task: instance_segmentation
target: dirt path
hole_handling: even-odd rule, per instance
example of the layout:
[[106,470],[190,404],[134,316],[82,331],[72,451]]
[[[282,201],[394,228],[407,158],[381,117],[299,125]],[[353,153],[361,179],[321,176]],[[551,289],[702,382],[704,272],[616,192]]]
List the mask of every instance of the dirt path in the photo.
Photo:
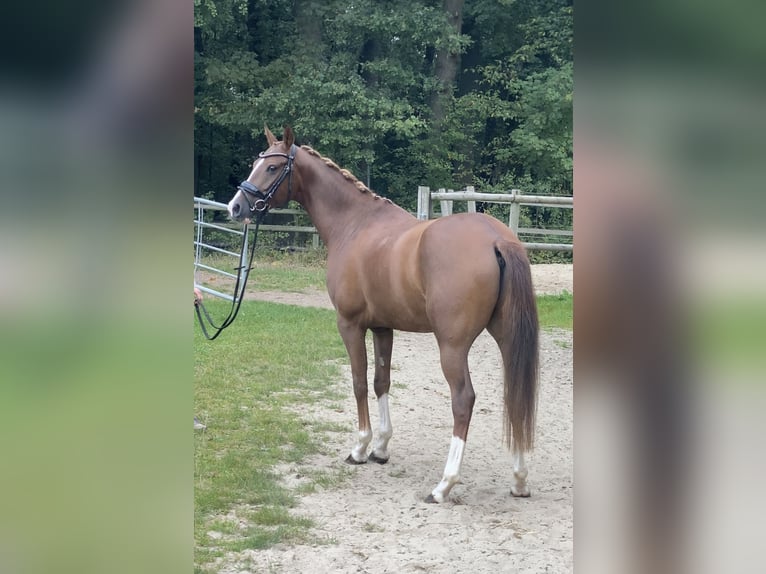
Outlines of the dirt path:
[[[302,497],[294,514],[315,520],[314,536],[333,543],[314,546],[282,546],[228,555],[220,564],[221,573],[271,572],[288,573],[364,573],[375,574],[407,572],[496,574],[501,573],[571,572],[573,568],[572,347],[572,334],[568,331],[543,332],[541,342],[541,386],[536,450],[527,457],[532,498],[518,499],[509,496],[510,456],[502,446],[502,377],[499,350],[486,332],[475,341],[469,360],[477,398],[459,484],[453,488],[450,502],[442,505],[427,504],[422,501],[440,479],[449,446],[452,424],[449,390],[440,370],[437,346],[431,334],[395,333],[390,403],[394,435],[390,443],[391,459],[385,466],[371,463],[353,468],[343,462],[352,445],[351,429],[356,425],[355,405],[350,392],[350,369],[346,368],[337,384],[348,396],[340,409],[319,405],[304,414],[309,419],[339,423],[350,430],[346,433],[329,433],[331,442],[305,465],[280,468],[286,484],[299,484],[307,468],[347,472],[351,476],[340,486]],[[535,285],[539,292],[554,293],[572,289],[570,265],[534,266]],[[317,293],[266,295],[269,301],[327,306],[326,296]],[[377,408],[371,398],[372,425],[377,428]]]

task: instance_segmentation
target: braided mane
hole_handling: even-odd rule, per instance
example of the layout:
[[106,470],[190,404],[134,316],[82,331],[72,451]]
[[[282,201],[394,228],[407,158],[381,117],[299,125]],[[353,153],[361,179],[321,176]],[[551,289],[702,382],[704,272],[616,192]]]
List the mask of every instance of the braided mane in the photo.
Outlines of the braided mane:
[[361,192],[370,194],[375,199],[383,199],[389,203],[394,203],[389,199],[383,198],[372,191],[362,182],[348,170],[341,168],[332,160],[323,156],[311,147],[306,145],[302,145],[301,148],[313,156],[323,161],[328,166],[341,174],[345,179],[354,184],[357,189]]

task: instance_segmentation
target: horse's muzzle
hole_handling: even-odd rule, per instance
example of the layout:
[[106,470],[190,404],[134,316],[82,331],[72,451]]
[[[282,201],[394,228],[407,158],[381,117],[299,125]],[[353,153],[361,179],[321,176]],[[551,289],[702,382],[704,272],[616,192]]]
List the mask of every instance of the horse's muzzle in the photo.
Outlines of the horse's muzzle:
[[240,194],[239,191],[232,199],[228,204],[228,210],[229,216],[233,219],[237,221],[241,221],[244,217],[243,208],[242,210],[241,202],[237,199]]

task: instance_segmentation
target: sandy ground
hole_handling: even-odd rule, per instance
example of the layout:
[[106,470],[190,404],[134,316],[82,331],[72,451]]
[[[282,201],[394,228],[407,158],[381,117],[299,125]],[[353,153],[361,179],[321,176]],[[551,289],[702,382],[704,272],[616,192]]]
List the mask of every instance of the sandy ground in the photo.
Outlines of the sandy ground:
[[[426,504],[423,500],[440,479],[448,451],[452,425],[449,390],[440,370],[437,345],[431,334],[395,333],[390,402],[394,434],[389,446],[391,458],[387,465],[348,466],[343,462],[353,444],[352,430],[356,428],[356,410],[350,386],[350,368],[346,368],[337,384],[349,397],[339,407],[317,405],[303,415],[309,419],[339,423],[349,429],[349,433],[328,433],[332,443],[301,466],[287,465],[278,469],[286,485],[299,485],[307,468],[341,470],[350,476],[342,485],[301,497],[294,514],[315,520],[314,536],[329,543],[313,545],[280,546],[258,551],[250,550],[226,556],[218,565],[219,572],[244,574],[248,572],[309,573],[501,573],[573,572],[572,335],[570,331],[546,331],[541,337],[541,380],[536,448],[527,458],[532,496],[522,500],[509,495],[511,458],[502,445],[502,379],[500,354],[492,338],[485,332],[476,341],[468,360],[477,397],[459,484],[453,488],[450,501],[442,505]],[[572,265],[535,265],[532,270],[537,291],[543,293],[572,292]],[[329,306],[326,294],[317,292],[308,294],[262,293],[252,296],[282,303]],[[370,398],[373,427],[377,429],[377,407]]]

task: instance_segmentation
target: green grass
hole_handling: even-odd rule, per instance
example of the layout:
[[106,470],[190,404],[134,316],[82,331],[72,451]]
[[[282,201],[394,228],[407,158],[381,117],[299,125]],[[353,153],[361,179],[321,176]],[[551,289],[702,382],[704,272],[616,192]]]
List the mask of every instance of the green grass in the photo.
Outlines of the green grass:
[[[325,260],[316,252],[288,254],[273,254],[269,257],[262,257],[257,253],[248,281],[248,291],[270,291],[303,292],[309,289],[325,290]],[[236,273],[235,268],[239,263],[230,256],[217,256],[204,257],[202,263],[232,273]],[[234,284],[233,280],[220,276],[216,276],[211,286],[224,292],[231,293]]]
[[[350,474],[349,468],[340,468],[331,470],[307,469],[303,471],[303,476],[309,477],[310,481],[301,485],[296,489],[299,494],[308,494],[316,492],[320,489],[326,489],[335,487],[341,484]],[[349,430],[344,428],[344,431]]]
[[550,329],[555,328],[572,330],[573,326],[573,297],[571,293],[565,292],[559,295],[542,295],[537,297],[537,303],[540,327],[544,329]]
[[[265,547],[283,541],[304,541],[311,522],[291,516],[288,510],[296,503],[293,493],[281,486],[273,470],[275,464],[297,462],[321,448],[317,443],[328,429],[327,425],[314,426],[301,420],[295,412],[302,405],[322,399],[336,399],[329,383],[339,375],[338,360],[345,357],[345,350],[336,329],[334,313],[330,311],[258,302],[245,302],[235,323],[214,341],[208,342],[195,327],[195,414],[208,425],[207,431],[195,432],[195,562],[200,570],[226,552]],[[226,302],[210,300],[205,304],[214,316],[223,316]],[[317,473],[313,480],[319,487],[328,484],[328,477]]]

